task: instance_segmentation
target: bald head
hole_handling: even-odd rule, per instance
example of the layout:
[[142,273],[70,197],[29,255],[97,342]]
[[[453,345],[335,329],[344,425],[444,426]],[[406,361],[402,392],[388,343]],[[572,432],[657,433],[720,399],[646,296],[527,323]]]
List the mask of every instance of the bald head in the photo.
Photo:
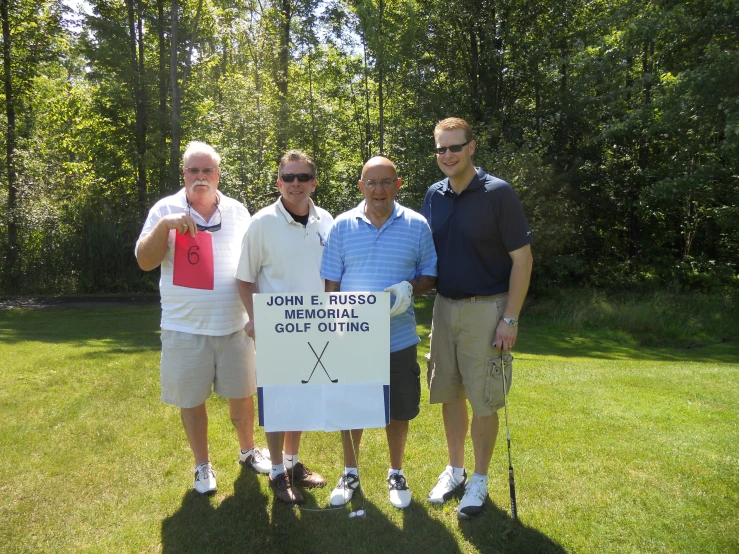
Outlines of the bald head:
[[[376,156],[367,161],[364,166],[362,172],[362,179],[364,180],[370,171],[377,169],[381,170],[385,174],[397,177],[397,171],[395,165],[387,158],[380,156]],[[387,171],[392,171],[392,173],[387,173]]]

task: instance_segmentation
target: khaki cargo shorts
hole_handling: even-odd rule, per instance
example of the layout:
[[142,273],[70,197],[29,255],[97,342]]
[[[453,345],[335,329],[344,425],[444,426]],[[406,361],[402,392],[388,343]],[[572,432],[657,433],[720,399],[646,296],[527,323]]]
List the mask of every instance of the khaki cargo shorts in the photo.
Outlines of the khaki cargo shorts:
[[161,401],[182,408],[192,408],[204,403],[210,395],[212,388],[220,397],[231,398],[248,398],[256,393],[256,362],[254,341],[242,329],[232,334],[223,336],[208,336],[168,330],[161,330],[162,353],[160,369]]
[[[508,293],[498,295],[456,300],[437,295],[434,303],[431,341],[427,375],[431,403],[452,403],[467,398],[471,404],[474,415],[483,416],[492,415],[504,406],[503,377],[500,351],[495,349],[492,345],[496,328],[505,311]],[[511,386],[513,358],[509,352],[503,355],[505,363],[506,394]]]

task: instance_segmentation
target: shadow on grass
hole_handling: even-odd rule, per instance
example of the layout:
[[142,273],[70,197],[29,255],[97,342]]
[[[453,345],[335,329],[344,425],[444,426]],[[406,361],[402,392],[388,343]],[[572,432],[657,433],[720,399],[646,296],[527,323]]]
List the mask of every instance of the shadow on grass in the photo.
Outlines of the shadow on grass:
[[506,511],[495,506],[487,497],[483,514],[476,519],[466,520],[459,520],[459,527],[462,533],[469,542],[476,547],[477,551],[491,554],[498,553],[525,553],[550,554],[563,554],[567,551],[560,545],[536,529],[523,525],[518,521],[514,521]]
[[[305,492],[307,506],[317,511],[302,511],[270,500],[260,489],[259,477],[245,469],[234,483],[234,494],[216,507],[211,500],[191,490],[184,495],[180,509],[161,523],[162,551],[167,554],[184,553],[216,553],[257,552],[261,554],[294,552],[307,553],[419,553],[440,552],[452,554],[463,552],[455,536],[443,523],[429,516],[429,506],[414,501],[401,514],[402,524],[391,521],[383,511],[371,502],[355,497],[351,509],[365,508],[366,518],[349,519],[349,507],[336,510],[322,510],[316,506],[310,491]],[[495,507],[488,501],[487,510],[478,520],[458,524],[466,539],[480,552],[492,553],[523,552],[564,553],[562,548],[540,532],[512,522],[505,512]]]
[[27,309],[0,310],[0,337],[5,344],[13,344],[31,341],[53,343],[71,343],[80,344],[99,341],[109,344],[110,350],[140,351],[160,349],[159,328],[161,313],[159,306],[117,306],[115,307],[81,308],[60,308],[51,310]]

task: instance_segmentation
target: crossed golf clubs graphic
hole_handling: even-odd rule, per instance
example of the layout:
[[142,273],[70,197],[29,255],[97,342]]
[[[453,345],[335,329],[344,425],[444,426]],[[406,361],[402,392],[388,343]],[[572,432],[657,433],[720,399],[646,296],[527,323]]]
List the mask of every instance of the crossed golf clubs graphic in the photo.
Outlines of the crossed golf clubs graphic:
[[320,355],[317,354],[315,349],[312,346],[310,342],[307,343],[316,358],[318,359],[308,379],[306,380],[301,380],[302,383],[305,384],[309,383],[319,363],[329,379],[333,383],[338,383],[338,379],[332,379],[328,373],[321,359],[326,350],[328,346],[329,342],[327,342],[322,351]]

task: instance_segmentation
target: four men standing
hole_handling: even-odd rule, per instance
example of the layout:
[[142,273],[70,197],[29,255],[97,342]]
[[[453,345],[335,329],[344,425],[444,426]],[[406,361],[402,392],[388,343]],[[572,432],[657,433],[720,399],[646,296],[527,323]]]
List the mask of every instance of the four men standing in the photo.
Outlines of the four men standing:
[[[512,350],[516,342],[518,318],[528,287],[532,268],[531,235],[520,202],[510,185],[474,167],[472,160],[476,145],[470,126],[459,118],[441,120],[434,132],[437,163],[447,178],[431,186],[422,205],[422,216],[394,202],[402,183],[391,160],[375,157],[365,164],[359,186],[365,200],[335,220],[309,198],[316,187],[316,164],[302,152],[290,151],[281,158],[278,174],[279,200],[250,218],[245,207],[217,191],[220,157],[205,143],[190,143],[184,156],[185,189],[153,206],[136,247],[137,260],[144,271],[162,265],[162,400],[180,407],[186,434],[196,460],[195,489],[203,494],[216,491],[215,476],[208,457],[206,400],[212,388],[227,398],[242,449],[240,461],[259,473],[270,473],[270,484],[278,501],[300,504],[304,499],[295,485],[322,487],[327,481],[298,460],[299,432],[267,433],[271,464],[253,444],[255,375],[253,293],[283,293],[388,291],[392,294],[390,356],[390,423],[386,428],[390,457],[388,480],[390,502],[400,509],[408,506],[412,497],[402,466],[409,421],[420,413],[420,370],[416,360],[417,333],[412,299],[436,286],[428,376],[431,403],[441,403],[450,462],[426,500],[440,504],[465,489],[457,514],[463,519],[481,514],[487,494],[487,475],[498,431],[498,411],[504,404],[503,370],[510,387]],[[195,235],[198,229],[212,233],[215,284],[210,292],[173,285],[173,261],[176,233]],[[345,468],[330,498],[331,505],[345,505],[359,486],[357,456],[363,430],[341,431]],[[464,444],[468,426],[467,399],[473,411],[471,431],[475,463],[474,473],[468,480],[464,465]]]

